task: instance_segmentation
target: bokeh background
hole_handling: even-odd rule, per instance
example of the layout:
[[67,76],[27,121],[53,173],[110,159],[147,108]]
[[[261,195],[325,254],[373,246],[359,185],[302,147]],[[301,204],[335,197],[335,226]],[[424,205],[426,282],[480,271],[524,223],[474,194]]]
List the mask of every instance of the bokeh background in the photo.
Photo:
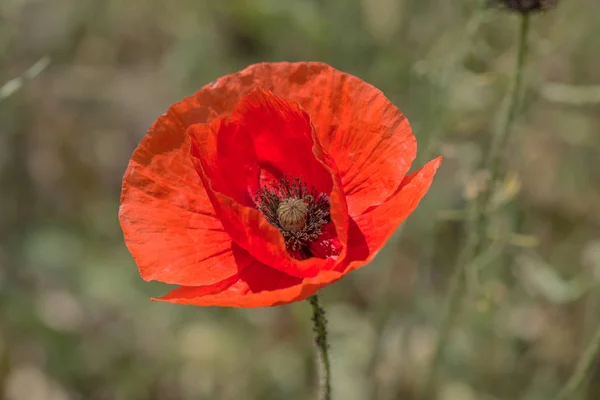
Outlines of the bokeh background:
[[[419,142],[419,164],[441,153],[446,159],[427,197],[373,263],[320,292],[329,316],[335,399],[413,400],[430,356],[456,254],[463,245],[465,193],[479,180],[477,170],[499,115],[514,62],[517,15],[483,8],[477,0],[0,0],[0,398],[8,400],[48,400],[313,399],[316,384],[309,305],[305,302],[263,310],[199,308],[153,303],[148,298],[166,293],[165,285],[143,282],[124,245],[117,217],[121,179],[129,157],[151,122],[174,102],[220,76],[259,61],[320,60],[358,76],[380,88],[409,118]],[[489,234],[492,241],[484,264],[471,272],[462,312],[442,367],[438,395],[439,400],[546,400],[563,385],[600,318],[600,4],[597,0],[562,1],[556,9],[533,17],[524,101],[508,157],[509,173],[498,201],[506,210]],[[579,400],[600,399],[600,365],[598,361]]]

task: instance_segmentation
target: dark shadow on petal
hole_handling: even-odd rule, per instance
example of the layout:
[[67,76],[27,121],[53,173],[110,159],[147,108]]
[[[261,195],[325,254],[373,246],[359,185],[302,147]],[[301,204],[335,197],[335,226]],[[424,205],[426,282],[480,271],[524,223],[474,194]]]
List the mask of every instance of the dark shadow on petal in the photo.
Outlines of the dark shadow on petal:
[[348,229],[348,244],[347,259],[337,265],[335,270],[341,272],[345,270],[349,262],[354,261],[363,261],[368,259],[370,255],[370,250],[364,235],[355,221],[351,218],[349,218]]

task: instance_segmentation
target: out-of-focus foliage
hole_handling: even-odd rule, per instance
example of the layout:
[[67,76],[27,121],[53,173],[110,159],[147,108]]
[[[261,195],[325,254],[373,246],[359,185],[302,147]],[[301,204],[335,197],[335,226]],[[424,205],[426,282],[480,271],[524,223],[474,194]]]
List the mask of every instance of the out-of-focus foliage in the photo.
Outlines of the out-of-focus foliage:
[[[314,394],[315,381],[308,304],[254,310],[194,308],[152,303],[147,299],[166,292],[166,287],[142,282],[123,243],[117,217],[121,177],[129,156],[151,122],[173,102],[220,76],[260,60],[319,60],[356,75],[382,89],[408,116],[420,143],[419,163],[440,152],[446,159],[427,198],[374,263],[321,292],[329,315],[336,399],[412,399],[430,355],[450,272],[463,241],[461,231],[465,196],[481,181],[475,170],[497,118],[513,64],[517,15],[482,8],[476,0],[129,0],[1,0],[0,5],[0,86],[18,77],[44,56],[53,60],[46,70],[0,100],[0,398],[14,400],[308,399]],[[590,333],[598,323],[600,258],[600,4],[597,0],[561,1],[555,10],[534,16],[524,105],[510,151],[510,174],[499,202],[508,202],[509,214],[488,234],[495,239],[476,269],[471,270],[465,306],[444,363],[438,396],[442,400],[546,400],[564,383]],[[580,400],[600,398],[600,371],[598,364]]]

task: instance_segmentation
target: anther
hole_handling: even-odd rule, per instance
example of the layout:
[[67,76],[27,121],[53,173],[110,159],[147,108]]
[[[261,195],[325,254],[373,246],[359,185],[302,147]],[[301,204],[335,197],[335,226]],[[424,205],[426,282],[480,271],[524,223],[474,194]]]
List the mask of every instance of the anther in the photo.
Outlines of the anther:
[[268,186],[262,188],[256,193],[255,202],[257,208],[265,217],[269,223],[279,229],[284,239],[287,249],[293,253],[296,258],[307,258],[312,256],[309,249],[310,243],[319,239],[322,232],[322,227],[330,222],[330,205],[328,196],[324,193],[318,191],[313,187],[309,187],[302,181],[301,177],[284,176],[278,181],[271,182]]

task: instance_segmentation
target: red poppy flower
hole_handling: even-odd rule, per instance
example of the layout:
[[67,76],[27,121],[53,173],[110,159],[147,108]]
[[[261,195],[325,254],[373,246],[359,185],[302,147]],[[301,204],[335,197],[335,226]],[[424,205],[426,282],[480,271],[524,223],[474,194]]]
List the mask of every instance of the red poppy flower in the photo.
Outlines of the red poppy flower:
[[127,246],[133,255],[143,279],[181,285],[157,301],[210,306],[256,307],[283,304],[303,299],[371,260],[427,192],[441,159],[435,159],[416,172],[406,175],[416,152],[416,142],[406,118],[379,90],[359,79],[323,63],[261,63],[221,78],[174,105],[154,123],[133,154],[124,177],[119,216]]

